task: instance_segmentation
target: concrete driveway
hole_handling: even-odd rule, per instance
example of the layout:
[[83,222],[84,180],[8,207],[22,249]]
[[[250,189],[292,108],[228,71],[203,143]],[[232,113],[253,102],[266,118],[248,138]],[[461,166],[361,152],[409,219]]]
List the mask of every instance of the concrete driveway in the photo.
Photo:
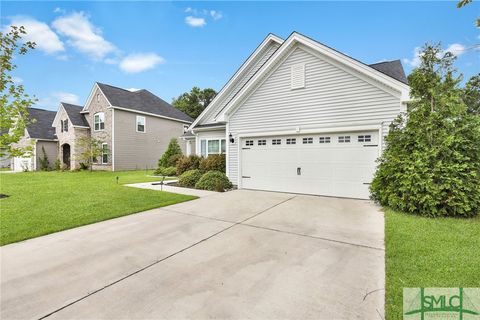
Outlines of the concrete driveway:
[[1,319],[123,319],[162,318],[309,319],[381,319],[384,313],[384,273],[383,214],[369,201],[240,190],[208,196],[197,200],[90,225],[2,247],[1,252]]

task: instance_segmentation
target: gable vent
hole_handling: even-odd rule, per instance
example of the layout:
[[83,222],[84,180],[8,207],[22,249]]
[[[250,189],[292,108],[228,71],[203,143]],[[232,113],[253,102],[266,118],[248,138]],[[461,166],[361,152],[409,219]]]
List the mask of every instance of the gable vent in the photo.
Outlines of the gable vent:
[[292,66],[291,67],[291,89],[294,89],[305,88],[305,65],[306,64],[302,63],[300,64],[296,64]]

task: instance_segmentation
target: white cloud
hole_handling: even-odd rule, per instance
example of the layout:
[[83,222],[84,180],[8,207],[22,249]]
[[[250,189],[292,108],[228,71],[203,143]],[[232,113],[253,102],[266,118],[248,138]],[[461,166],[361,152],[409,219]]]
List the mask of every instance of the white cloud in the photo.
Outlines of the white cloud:
[[218,20],[222,18],[223,16],[224,15],[220,12],[215,10],[210,10],[210,14],[211,16],[214,20]]
[[193,27],[202,27],[206,25],[206,22],[204,18],[200,18],[191,16],[187,16],[185,19],[185,23]]
[[72,93],[64,92],[56,92],[52,94],[53,97],[58,100],[58,104],[60,102],[64,102],[74,104],[79,104],[79,97],[76,95]]
[[59,7],[57,7],[52,11],[55,13],[59,13],[64,14],[66,11],[63,9]]
[[[27,41],[31,41],[36,43],[36,49],[43,51],[49,54],[51,54],[64,51],[65,49],[62,41],[58,38],[57,34],[53,32],[47,24],[26,16],[15,16],[11,18],[11,25],[20,26],[24,26],[27,33],[22,38]],[[8,31],[9,27],[8,27],[3,31]]]
[[80,51],[95,59],[102,59],[108,54],[116,50],[115,46],[111,43],[103,38],[102,34],[100,29],[94,26],[83,12],[75,12],[66,16],[62,16],[53,21],[52,25],[57,32],[67,37],[68,39],[68,43]]
[[455,56],[459,56],[464,53],[465,53],[466,48],[464,45],[457,43],[456,43],[449,45],[445,50],[445,52],[450,52]]
[[415,68],[419,66],[421,62],[420,56],[421,48],[419,47],[415,47],[413,51],[413,55],[412,59],[404,58],[402,61],[406,64],[413,68]]
[[141,90],[142,89],[136,88],[129,88],[126,90],[133,92]]
[[120,69],[128,73],[136,73],[148,70],[153,68],[157,65],[166,62],[163,58],[158,55],[154,53],[139,53],[137,54],[133,54],[129,55],[122,59],[119,65]]

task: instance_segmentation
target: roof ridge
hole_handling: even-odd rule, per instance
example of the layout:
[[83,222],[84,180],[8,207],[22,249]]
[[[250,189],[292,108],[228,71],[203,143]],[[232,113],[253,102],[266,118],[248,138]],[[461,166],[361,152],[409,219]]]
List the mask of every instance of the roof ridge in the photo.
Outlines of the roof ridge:
[[95,83],[102,85],[117,89],[119,89],[127,92],[132,93],[132,91],[119,87],[104,83],[98,82],[98,81]]
[[56,111],[45,109],[34,107],[28,107],[28,109],[33,109],[42,111],[55,112],[56,112]]
[[66,102],[60,101],[60,104],[65,105],[73,106],[75,107],[82,108],[83,110],[83,106],[78,105]]
[[375,63],[369,64],[369,66],[381,64],[387,63],[391,63],[396,61],[400,61],[400,59],[393,59],[395,60],[390,60],[377,62]]

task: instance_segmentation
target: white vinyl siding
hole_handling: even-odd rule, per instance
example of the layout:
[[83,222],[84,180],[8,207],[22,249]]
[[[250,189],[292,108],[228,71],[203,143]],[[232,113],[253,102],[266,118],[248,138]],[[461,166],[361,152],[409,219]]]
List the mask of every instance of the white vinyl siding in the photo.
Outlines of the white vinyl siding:
[[205,116],[199,123],[200,124],[212,123],[215,116],[238,92],[245,84],[271,56],[278,48],[280,44],[272,42],[268,46],[264,48],[257,58],[257,60],[247,69],[243,71],[244,75],[241,77],[230,91],[230,93],[223,97],[222,101],[218,101],[217,107],[209,111]]
[[[229,130],[234,135],[262,132],[285,131],[295,132],[297,127],[301,130],[319,130],[327,128],[375,125],[388,129],[388,124],[400,113],[400,93],[396,96],[376,86],[345,70],[305,50],[297,45],[286,59],[269,73],[254,91],[229,118]],[[305,82],[307,86],[300,90],[291,90],[291,67],[300,63],[305,63]],[[235,143],[229,145],[229,177],[235,185],[238,181],[238,138]]]

